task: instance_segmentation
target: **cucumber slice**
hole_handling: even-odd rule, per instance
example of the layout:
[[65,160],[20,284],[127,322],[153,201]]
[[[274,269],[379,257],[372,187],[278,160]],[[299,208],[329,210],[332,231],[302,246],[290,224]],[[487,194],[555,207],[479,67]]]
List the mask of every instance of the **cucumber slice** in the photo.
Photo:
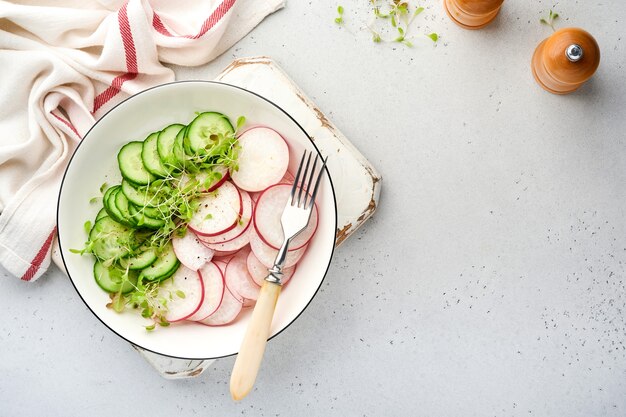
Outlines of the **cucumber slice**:
[[128,271],[128,279],[124,279],[124,273],[126,272],[114,267],[106,268],[101,262],[96,261],[94,265],[94,277],[98,285],[104,290],[110,293],[115,293],[119,292],[126,293],[130,292],[135,289],[135,283],[136,285],[138,275],[136,271]]
[[189,149],[193,155],[201,155],[206,154],[216,141],[219,136],[225,136],[234,133],[234,129],[227,116],[216,112],[206,112],[198,115],[190,124],[187,131],[186,136],[189,142]]
[[143,185],[147,185],[157,178],[147,170],[143,163],[142,158],[143,142],[134,141],[136,142],[130,142],[123,146],[119,152],[117,157],[120,170],[123,177],[136,184]]
[[180,168],[178,160],[174,153],[174,143],[177,135],[181,129],[185,127],[183,124],[172,124],[162,130],[159,134],[157,142],[157,150],[162,164],[168,173],[171,173]]
[[147,206],[142,208],[136,205],[131,202],[131,206],[134,207],[130,209],[131,213],[135,213],[140,212],[145,215],[154,219],[163,219],[169,217],[169,211],[165,211],[160,209],[161,208],[147,207]]
[[124,218],[122,214],[119,210],[116,205],[116,199],[117,193],[121,192],[121,188],[118,184],[117,186],[111,187],[111,192],[108,196],[104,202],[104,207],[110,217],[115,221],[121,224],[128,226],[133,226],[130,222]]
[[144,166],[149,172],[158,177],[164,177],[168,175],[168,171],[162,164],[157,149],[157,141],[160,132],[155,132],[151,134],[144,140],[141,155]]
[[97,258],[102,260],[119,259],[130,254],[135,249],[139,247],[140,243],[133,229],[117,222],[110,217],[103,217],[95,223],[89,235],[89,240],[94,243],[92,249],[94,254]]
[[153,192],[149,191],[147,187],[141,187],[141,188],[134,186],[128,180],[123,180],[121,187],[122,191],[128,200],[132,203],[140,207],[155,207],[161,203],[160,198]]
[[173,145],[173,153],[176,160],[176,164],[184,170],[186,166],[186,156],[183,144],[183,141],[187,127],[185,126],[184,128],[180,129],[175,138]]
[[[102,208],[97,214],[95,218],[95,221],[99,220],[104,217],[108,216],[108,213],[107,213],[105,208]],[[104,202],[104,199],[103,200]]]
[[168,243],[163,249],[163,250],[154,263],[150,266],[142,270],[140,276],[149,281],[162,281],[172,276],[176,271],[180,265],[180,263],[175,254],[171,243]]
[[[162,210],[159,208],[148,207],[144,207],[143,212],[146,216],[151,217],[155,219],[160,219],[165,218],[169,216],[169,211]],[[139,210],[142,210],[138,207],[135,207]]]
[[158,229],[165,224],[165,220],[159,218],[155,218],[147,215],[148,214],[144,211],[142,215],[142,211],[136,206],[131,204],[129,207],[129,212],[133,220],[138,227],[143,227],[153,229]]
[[156,253],[154,249],[149,249],[143,252],[142,252],[137,255],[130,257],[120,259],[119,263],[122,268],[127,269],[134,270],[138,270],[146,268],[151,265],[156,261],[157,257]]
[[137,224],[135,220],[129,211],[129,201],[123,192],[123,190],[118,190],[115,195],[114,204],[121,216],[124,221],[123,223],[127,223],[134,226]]

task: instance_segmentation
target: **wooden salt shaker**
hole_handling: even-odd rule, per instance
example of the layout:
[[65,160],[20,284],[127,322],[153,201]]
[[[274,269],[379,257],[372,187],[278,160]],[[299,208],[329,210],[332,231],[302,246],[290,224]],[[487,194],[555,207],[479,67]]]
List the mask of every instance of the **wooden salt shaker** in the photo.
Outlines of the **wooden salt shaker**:
[[600,61],[600,51],[596,40],[587,32],[579,28],[564,28],[555,32],[537,46],[533,55],[531,64],[533,74],[539,85],[547,91],[556,94],[567,94],[576,90],[595,73]]
[[451,19],[458,25],[466,29],[481,29],[490,23],[498,14],[504,0],[444,0],[444,8]]

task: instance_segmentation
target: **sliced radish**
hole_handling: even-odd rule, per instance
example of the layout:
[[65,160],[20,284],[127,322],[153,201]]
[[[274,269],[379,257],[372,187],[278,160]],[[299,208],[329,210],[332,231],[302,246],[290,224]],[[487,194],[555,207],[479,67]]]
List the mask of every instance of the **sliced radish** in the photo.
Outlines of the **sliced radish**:
[[203,281],[204,293],[204,299],[198,310],[187,319],[194,321],[202,320],[215,312],[220,307],[225,289],[225,284],[223,274],[217,265],[212,262],[208,262],[197,271]]
[[245,191],[240,191],[242,199],[243,209],[241,218],[238,221],[236,226],[232,229],[224,233],[219,234],[215,236],[205,236],[200,239],[205,243],[216,244],[227,242],[236,238],[243,234],[247,229],[252,220],[253,206],[253,202],[249,194]]
[[221,165],[214,168],[214,170],[220,174],[220,178],[214,181],[210,184],[203,184],[207,179],[210,173],[206,171],[201,171],[197,173],[193,174],[188,174],[186,173],[181,176],[179,188],[183,188],[192,178],[196,180],[204,186],[200,189],[205,192],[211,192],[215,190],[225,183],[229,179],[229,174],[228,169],[224,166]]
[[222,251],[214,250],[214,257],[220,258],[225,257],[227,257],[234,254],[238,252],[239,250],[226,251]]
[[221,174],[221,178],[213,183],[214,184],[210,185],[206,192],[211,192],[215,190],[221,186],[230,178],[228,169],[224,166],[218,166],[218,167],[214,169]]
[[[267,244],[274,249],[278,250],[283,241],[284,237],[281,225],[281,217],[286,204],[290,196],[292,185],[278,184],[267,189],[262,193],[257,202],[254,212],[254,225],[259,236]],[[301,232],[290,242],[289,251],[298,250],[307,244],[315,233],[318,223],[317,205],[314,205],[309,222],[306,228]]]
[[247,264],[247,259],[250,252],[251,254],[249,247],[238,252],[231,260],[228,264],[226,269],[225,280],[229,289],[243,298],[254,300],[258,298],[260,287],[253,280],[248,271]]
[[250,239],[250,234],[254,228],[250,222],[248,228],[241,235],[236,238],[226,242],[213,244],[214,243],[205,243],[205,245],[215,251],[224,252],[237,251],[244,247],[249,243]]
[[237,298],[229,291],[225,289],[221,304],[215,312],[203,320],[197,321],[200,323],[211,326],[218,326],[228,324],[237,318],[243,307],[243,299],[241,301]]
[[280,183],[293,184],[293,183],[295,179],[294,175],[291,172],[287,171],[283,177],[280,182]]
[[213,250],[204,245],[192,231],[188,230],[183,237],[174,236],[172,243],[176,256],[183,265],[192,270],[196,271],[201,267],[211,260],[214,254]]
[[189,222],[188,227],[198,235],[207,236],[214,236],[229,231],[237,226],[237,221],[242,214],[243,207],[241,194],[235,185],[230,182],[225,182],[222,186],[210,194],[204,196],[199,199],[200,204],[196,212]]
[[[259,286],[261,286],[268,275],[268,268],[264,264],[260,262],[253,252],[250,252],[246,261],[246,265],[249,273],[255,283]],[[281,279],[282,284],[285,285],[291,278],[296,268],[295,264],[294,266],[287,268],[283,268],[283,275]]]
[[242,307],[244,308],[248,308],[252,307],[256,304],[256,300],[244,299]]
[[224,258],[218,258],[214,257],[212,261],[212,262],[216,264],[222,273],[223,277],[224,276],[226,269],[228,261],[232,258],[232,255],[226,259]]
[[[249,233],[250,241],[250,246],[255,255],[261,263],[263,263],[266,267],[271,268],[273,265],[277,255],[279,252],[268,245],[259,237],[254,228],[251,229]],[[287,268],[296,264],[306,251],[306,245],[305,247],[292,251],[288,251],[284,267]]]
[[231,173],[231,177],[236,185],[241,189],[252,192],[260,191],[280,181],[287,170],[289,162],[289,150],[287,144],[280,134],[272,129],[265,127],[256,127],[248,130],[239,136],[238,141],[240,148],[238,156],[238,170]]
[[191,316],[198,310],[204,299],[204,294],[203,281],[198,273],[182,265],[181,265],[173,276],[160,284],[158,298],[163,297],[167,302],[167,311],[165,317],[168,322],[175,322],[183,320]]

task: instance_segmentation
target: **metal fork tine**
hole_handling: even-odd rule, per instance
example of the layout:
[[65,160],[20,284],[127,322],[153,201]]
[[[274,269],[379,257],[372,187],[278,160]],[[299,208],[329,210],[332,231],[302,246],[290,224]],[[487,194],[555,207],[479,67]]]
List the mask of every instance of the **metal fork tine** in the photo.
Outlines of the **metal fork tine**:
[[309,167],[312,154],[310,151],[305,168],[300,186],[299,193],[298,191],[297,206],[301,208],[301,200],[306,179]]
[[304,152],[297,171],[292,188],[290,195],[290,201],[291,205],[293,205],[295,193],[297,189],[300,177],[301,170],[306,156],[307,151],[305,150]]
[[324,171],[328,159],[328,155],[324,160],[324,162],[320,169],[319,173],[316,180],[315,185],[309,204],[306,208],[311,209],[315,201],[315,200],[321,180],[323,173],[324,175]]
[[317,164],[318,159],[318,155],[316,154],[315,153],[314,161],[309,178],[307,184],[304,198],[303,207],[307,208],[307,198],[310,198],[310,194],[313,184],[313,178],[315,173],[315,169]]

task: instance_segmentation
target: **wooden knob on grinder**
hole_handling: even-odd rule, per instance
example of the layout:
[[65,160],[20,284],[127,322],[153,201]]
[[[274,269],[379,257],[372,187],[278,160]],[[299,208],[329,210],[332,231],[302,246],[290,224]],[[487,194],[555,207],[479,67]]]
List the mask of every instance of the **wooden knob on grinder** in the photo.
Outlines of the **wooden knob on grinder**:
[[451,19],[458,25],[466,29],[481,29],[490,23],[498,14],[504,0],[444,0],[444,8]]
[[557,31],[538,45],[533,55],[531,64],[534,77],[541,87],[554,94],[567,94],[576,90],[595,73],[599,65],[600,59],[600,52],[598,44],[591,34],[579,28],[564,28]]

